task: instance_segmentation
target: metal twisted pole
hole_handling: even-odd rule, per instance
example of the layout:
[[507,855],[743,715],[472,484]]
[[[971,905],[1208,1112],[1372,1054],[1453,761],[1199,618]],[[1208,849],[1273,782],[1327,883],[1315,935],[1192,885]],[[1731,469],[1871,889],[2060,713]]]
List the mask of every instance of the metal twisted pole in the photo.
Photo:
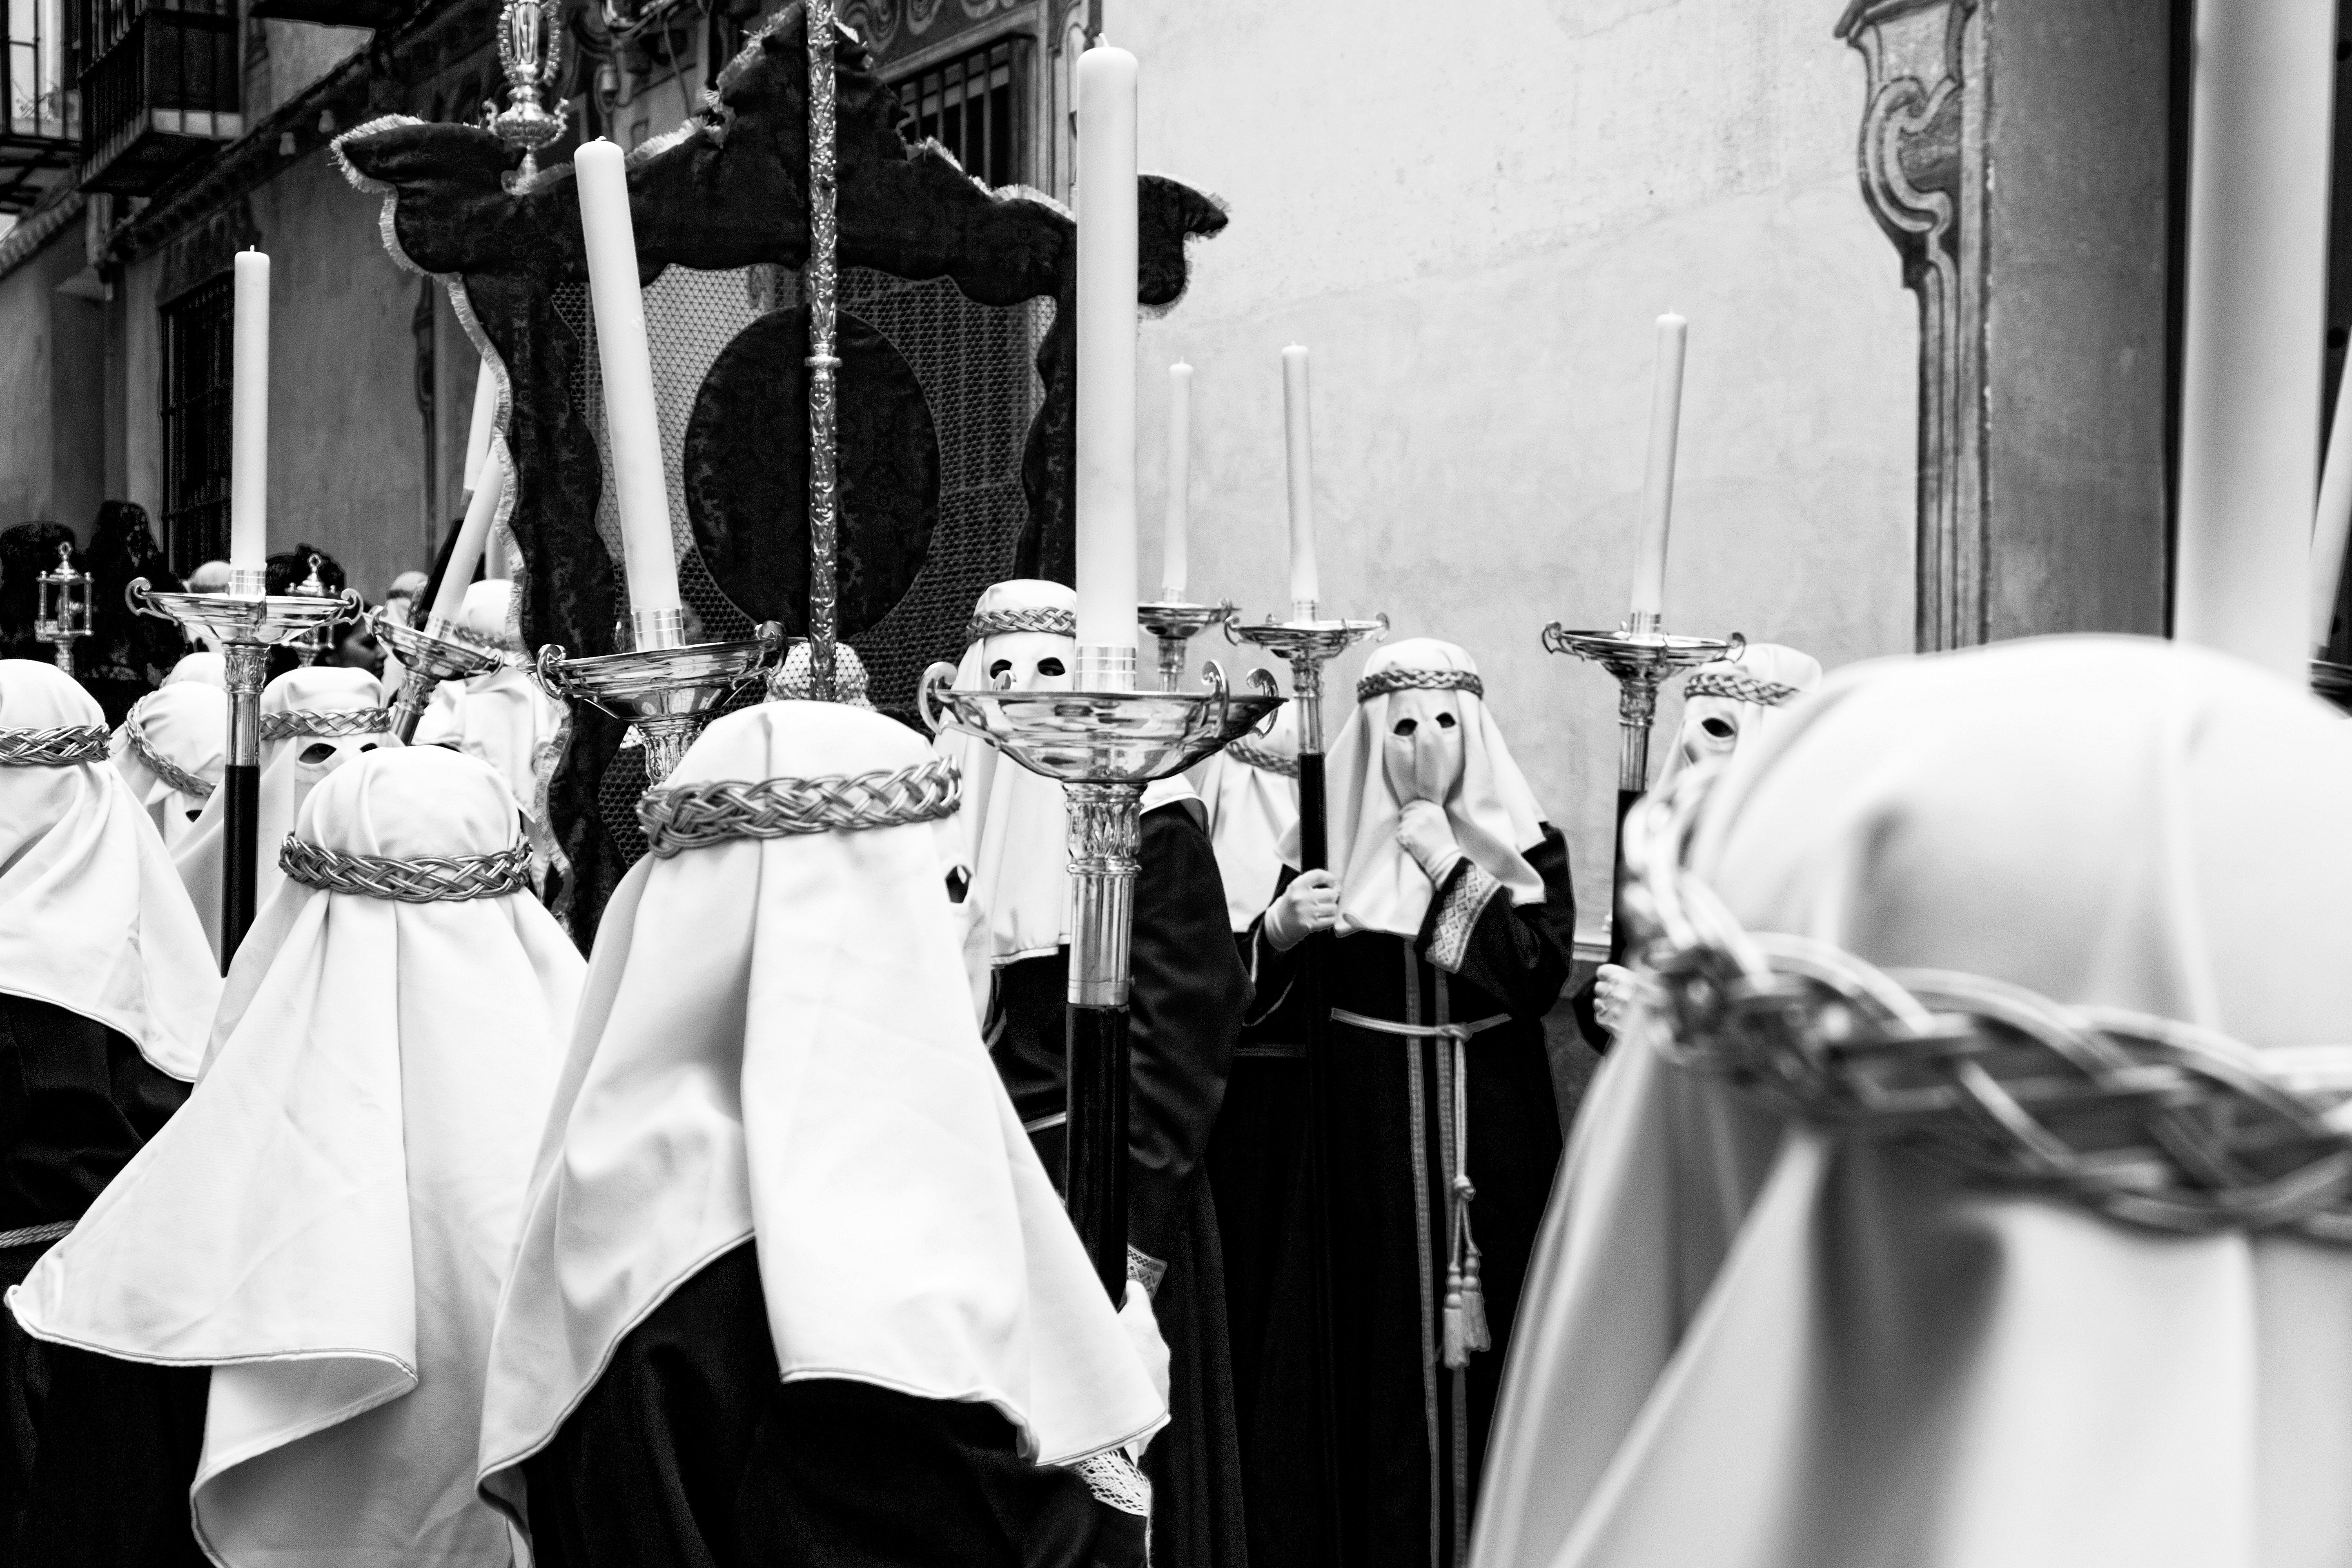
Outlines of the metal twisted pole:
[[814,692],[820,700],[835,700],[835,658],[836,629],[835,379],[840,362],[835,353],[837,288],[837,177],[835,155],[835,0],[807,0],[806,26],[810,78],[808,192],[810,240],[805,289],[809,311],[808,400],[810,425],[810,488],[808,510],[811,558],[808,623]]

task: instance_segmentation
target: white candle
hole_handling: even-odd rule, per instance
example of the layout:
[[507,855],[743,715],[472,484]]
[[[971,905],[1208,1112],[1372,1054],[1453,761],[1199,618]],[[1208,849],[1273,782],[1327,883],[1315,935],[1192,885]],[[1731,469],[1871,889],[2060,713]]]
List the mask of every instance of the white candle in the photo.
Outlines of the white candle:
[[625,574],[638,647],[675,646],[675,635],[659,635],[652,617],[680,607],[672,534],[624,156],[617,145],[601,139],[577,150],[574,165],[604,388],[607,439],[614,471],[607,477],[617,500]]
[[1076,641],[1083,647],[1136,647],[1138,580],[1136,500],[1136,343],[1139,226],[1136,138],[1137,61],[1128,51],[1103,46],[1085,52],[1078,63],[1079,91],[1076,286]]
[[255,249],[235,256],[230,536],[230,566],[259,573],[267,567],[268,410],[269,369],[269,257]]
[[464,468],[463,489],[469,493],[478,489],[486,456],[492,442],[497,388],[496,376],[489,358],[486,354],[480,362],[475,391]]
[[2310,580],[2323,349],[2336,9],[2306,0],[2235,0],[2195,11],[2174,615],[2176,637],[2235,654],[2304,682],[2315,589]]
[[1290,556],[1290,599],[1298,613],[1320,600],[1313,507],[1313,470],[1309,405],[1308,349],[1293,343],[1283,350],[1287,498]]
[[478,565],[481,561],[506,485],[507,470],[503,454],[494,447],[488,455],[436,593],[427,626],[441,621],[457,623]]
[[1657,319],[1652,415],[1637,541],[1635,572],[1631,608],[1637,626],[1643,617],[1662,616],[1664,584],[1671,518],[1687,321],[1671,312]]
[[2352,353],[2347,353],[2324,462],[2310,554],[2310,640],[2315,653],[2323,654],[2330,638],[2336,599],[2347,552],[2347,535],[2352,533]]
[[1166,503],[1163,537],[1162,595],[1170,602],[1183,602],[1189,578],[1189,434],[1192,367],[1181,361],[1169,366],[1169,404]]

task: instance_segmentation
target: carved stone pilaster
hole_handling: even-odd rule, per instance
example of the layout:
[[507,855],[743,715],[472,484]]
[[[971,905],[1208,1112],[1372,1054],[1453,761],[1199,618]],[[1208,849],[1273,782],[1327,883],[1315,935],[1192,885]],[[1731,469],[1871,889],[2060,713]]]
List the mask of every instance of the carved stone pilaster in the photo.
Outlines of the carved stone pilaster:
[[1900,254],[1906,285],[1917,296],[1920,321],[1916,545],[1916,645],[1923,651],[1981,643],[1988,637],[1986,437],[1986,45],[1978,0],[1852,0],[1835,29],[1867,62],[1867,95],[1858,146],[1859,176],[1864,201]]

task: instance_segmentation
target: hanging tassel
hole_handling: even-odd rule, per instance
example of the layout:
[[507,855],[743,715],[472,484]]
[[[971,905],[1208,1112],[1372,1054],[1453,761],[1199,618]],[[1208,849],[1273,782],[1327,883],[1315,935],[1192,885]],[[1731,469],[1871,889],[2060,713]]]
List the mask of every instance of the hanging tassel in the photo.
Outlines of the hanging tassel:
[[1492,1349],[1492,1339],[1486,1314],[1481,1273],[1481,1255],[1470,1235],[1468,1205],[1475,1196],[1475,1188],[1467,1175],[1454,1178],[1452,1194],[1456,1244],[1448,1268],[1443,1316],[1444,1365],[1457,1371],[1466,1368],[1472,1355]]

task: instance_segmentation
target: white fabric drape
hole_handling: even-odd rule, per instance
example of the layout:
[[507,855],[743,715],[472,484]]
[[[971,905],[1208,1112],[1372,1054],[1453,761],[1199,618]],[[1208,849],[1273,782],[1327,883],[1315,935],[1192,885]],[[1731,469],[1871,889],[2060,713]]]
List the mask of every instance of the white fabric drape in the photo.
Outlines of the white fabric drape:
[[[1419,935],[1433,889],[1428,877],[1397,839],[1402,806],[1384,766],[1383,744],[1398,694],[1380,693],[1356,706],[1328,754],[1328,862],[1341,881],[1339,935],[1370,930],[1412,938]],[[1463,740],[1463,772],[1442,805],[1460,847],[1481,869],[1498,879],[1516,906],[1544,902],[1544,883],[1522,853],[1542,842],[1542,812],[1480,695],[1451,689],[1432,694],[1459,721]],[[1433,638],[1414,638],[1382,647],[1366,663],[1364,675],[1397,668],[1476,673],[1475,662],[1460,647]],[[1299,864],[1296,826],[1281,840],[1284,864]]]
[[[166,685],[141,699],[132,710],[145,745],[163,761],[218,789],[226,762],[229,718],[228,700],[224,690],[194,679]],[[115,732],[110,744],[113,763],[134,796],[142,805],[167,848],[175,847],[191,835],[207,796],[191,794],[157,773],[131,744],[129,721]]]
[[[60,766],[0,766],[0,991],[56,1005],[110,1027],[131,1040],[152,1066],[183,1081],[194,1078],[222,983],[198,920],[145,811],[110,761]],[[102,709],[70,678],[46,662],[0,659],[0,727],[32,730],[104,724]]]
[[[553,920],[528,892],[462,901],[400,903],[288,882],[262,913],[236,960],[204,1075],[187,1103],[9,1298],[27,1332],[128,1360],[215,1368],[193,1513],[201,1542],[228,1568],[293,1562],[501,1567],[510,1560],[506,1522],[475,1497],[473,1460],[490,1326],[585,965]],[[300,837],[345,854],[404,858],[496,853],[517,838],[503,784],[471,760],[422,748],[380,752],[323,782],[304,807]]]
[[[1271,902],[1283,864],[1282,848],[1286,837],[1296,832],[1299,815],[1297,780],[1236,759],[1227,751],[1211,757],[1197,772],[1194,785],[1206,808],[1207,823],[1226,897],[1231,930],[1243,932]],[[1265,737],[1252,737],[1251,745],[1276,759],[1296,760],[1297,749],[1296,716],[1290,704],[1278,710]]]
[[210,686],[226,693],[226,657],[217,651],[199,650],[185,655],[177,661],[162,684],[166,687],[192,681]]
[[[521,1460],[545,1445],[600,1374],[622,1337],[708,1262],[753,1236],[782,1377],[853,1379],[926,1398],[989,1403],[1020,1431],[1024,1452],[1045,1463],[1102,1450],[1157,1428],[1164,1411],[1013,1112],[971,1017],[930,825],[724,842],[638,863],[621,882],[602,921],[576,1034],[535,1173],[523,1242],[496,1329],[480,1455],[486,1492],[519,1503]],[[904,768],[927,760],[922,742],[884,716],[835,704],[781,700],[721,717],[695,743],[669,782],[820,776]]]
[[[2042,1198],[1974,1191],[1920,1158],[1783,1123],[1730,1089],[1661,1059],[1654,1019],[1637,1014],[1594,1084],[1549,1211],[1512,1345],[1473,1547],[1476,1568],[1704,1563],[1712,1568],[2319,1568],[2352,1558],[2352,1250],[2284,1235],[2159,1236]],[[1743,747],[1707,807],[1693,863],[1748,928],[1831,942],[1879,966],[1958,970],[2020,985],[2065,1005],[2113,1006],[2189,1021],[2344,1078],[2352,1040],[2352,825],[2340,798],[2352,769],[2352,730],[2306,693],[2220,655],[2151,641],[2069,637],[1843,670],[1760,749]]]
[[[294,736],[261,742],[257,821],[256,910],[268,904],[283,881],[277,855],[310,789],[349,757],[400,742],[386,731],[346,737]],[[216,955],[219,949],[223,868],[226,856],[226,790],[215,790],[187,836],[173,849],[173,859]],[[375,677],[357,668],[322,666],[298,668],[269,681],[260,697],[263,716],[293,711],[334,711],[383,708],[383,688]],[[323,744],[331,752],[323,763],[301,763],[303,752]]]
[[[448,746],[484,762],[507,781],[517,805],[536,822],[540,815],[537,783],[541,748],[553,741],[564,716],[562,707],[547,696],[525,669],[510,665],[461,681],[442,681],[419,722],[412,744]],[[511,608],[513,584],[501,578],[473,584],[467,593],[460,625],[486,641],[502,641]]]

